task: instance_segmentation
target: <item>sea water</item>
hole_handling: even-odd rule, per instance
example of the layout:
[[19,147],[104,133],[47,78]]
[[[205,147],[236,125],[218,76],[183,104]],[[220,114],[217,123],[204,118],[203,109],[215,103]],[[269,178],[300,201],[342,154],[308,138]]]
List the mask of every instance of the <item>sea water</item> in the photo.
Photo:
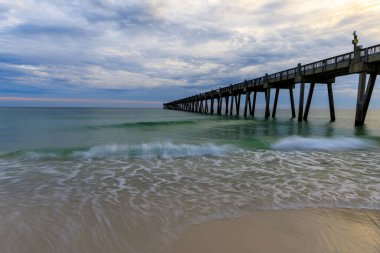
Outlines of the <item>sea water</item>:
[[369,112],[365,127],[354,127],[354,110],[337,110],[337,122],[329,122],[328,112],[324,110],[311,111],[308,122],[298,123],[287,110],[278,110],[276,119],[264,119],[262,110],[258,112],[257,117],[216,116],[157,109],[22,108],[0,108],[0,252],[165,252],[165,247],[183,229],[192,224],[200,223],[219,218],[233,218],[258,210],[288,209],[312,207],[380,209],[380,111],[373,110]]

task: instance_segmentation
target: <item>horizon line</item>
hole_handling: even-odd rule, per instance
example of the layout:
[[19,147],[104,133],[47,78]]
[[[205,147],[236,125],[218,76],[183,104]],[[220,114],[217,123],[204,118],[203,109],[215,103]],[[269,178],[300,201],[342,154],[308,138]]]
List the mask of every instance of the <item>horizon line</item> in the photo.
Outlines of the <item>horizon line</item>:
[[104,99],[82,98],[57,98],[35,97],[20,97],[2,96],[4,97],[0,97],[0,101],[4,101],[25,102],[48,102],[69,103],[98,103],[119,104],[135,104],[156,105],[161,105],[164,103],[161,101],[157,101],[151,100],[153,101],[145,100],[133,100],[125,99],[127,100],[115,99]]

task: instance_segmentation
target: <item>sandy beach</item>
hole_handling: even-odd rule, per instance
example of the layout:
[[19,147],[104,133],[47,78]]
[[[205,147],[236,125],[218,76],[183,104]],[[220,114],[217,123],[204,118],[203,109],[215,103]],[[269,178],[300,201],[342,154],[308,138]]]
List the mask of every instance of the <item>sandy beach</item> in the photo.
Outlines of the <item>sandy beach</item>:
[[299,252],[320,253],[356,253],[371,253],[380,252],[380,211],[341,209],[303,209],[301,210],[261,211],[257,211],[245,217],[234,219],[218,220],[193,226],[184,231],[171,247],[170,252],[175,253],[188,253],[192,252],[203,253],[228,253],[235,252],[244,253],[248,252],[263,253],[295,253]]

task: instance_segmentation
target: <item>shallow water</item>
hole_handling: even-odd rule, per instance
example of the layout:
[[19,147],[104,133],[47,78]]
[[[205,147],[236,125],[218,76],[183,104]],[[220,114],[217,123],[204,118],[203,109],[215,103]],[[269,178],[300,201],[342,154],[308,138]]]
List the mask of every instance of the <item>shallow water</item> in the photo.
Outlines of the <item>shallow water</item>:
[[337,122],[330,124],[327,111],[311,111],[309,122],[300,124],[289,118],[290,111],[279,111],[277,119],[264,120],[260,114],[255,118],[212,116],[156,109],[88,109],[36,108],[0,108],[0,252],[159,252],[183,227],[216,218],[240,216],[253,210],[313,207],[338,207],[380,209],[380,111],[369,111],[366,127],[353,128],[354,111],[347,110],[337,111]]

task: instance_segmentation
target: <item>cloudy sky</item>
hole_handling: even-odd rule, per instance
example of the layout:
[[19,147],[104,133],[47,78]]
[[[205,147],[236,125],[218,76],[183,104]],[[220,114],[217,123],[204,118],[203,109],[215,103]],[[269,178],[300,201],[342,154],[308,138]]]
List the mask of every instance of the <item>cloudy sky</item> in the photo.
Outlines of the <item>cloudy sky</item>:
[[[161,107],[161,103],[173,100],[246,79],[250,79],[289,68],[301,63],[306,63],[351,51],[352,31],[357,30],[361,44],[368,47],[380,43],[380,0],[321,0],[317,1],[301,0],[241,0],[229,1],[223,0],[86,0],[77,1],[59,0],[0,0],[0,106],[112,106]],[[338,78],[334,90],[338,106],[349,107],[355,105],[357,76]],[[317,96],[325,97],[325,87],[317,87]],[[380,102],[380,93],[375,91],[374,100]],[[328,103],[314,102],[323,107]],[[288,102],[286,97],[280,101]]]

